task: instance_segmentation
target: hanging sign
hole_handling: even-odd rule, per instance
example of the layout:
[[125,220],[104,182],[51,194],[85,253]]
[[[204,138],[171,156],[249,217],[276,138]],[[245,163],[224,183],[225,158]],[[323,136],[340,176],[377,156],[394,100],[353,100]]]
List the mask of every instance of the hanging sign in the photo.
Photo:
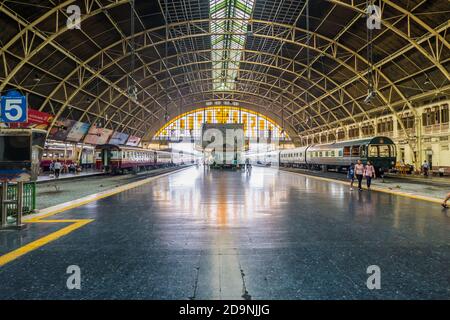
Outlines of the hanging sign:
[[22,95],[18,92],[14,90],[8,92],[6,96],[2,96],[0,100],[0,122],[9,123],[20,123],[27,122],[27,114],[28,116],[27,107],[27,101],[26,97]]

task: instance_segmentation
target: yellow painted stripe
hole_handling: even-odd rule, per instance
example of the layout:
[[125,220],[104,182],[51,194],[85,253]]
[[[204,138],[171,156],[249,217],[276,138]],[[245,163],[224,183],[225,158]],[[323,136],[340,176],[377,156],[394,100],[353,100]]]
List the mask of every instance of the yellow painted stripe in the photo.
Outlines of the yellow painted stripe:
[[32,242],[19,248],[4,255],[0,257],[0,267],[26,254],[62,237],[83,226],[93,221],[93,219],[83,219],[85,220],[80,220],[70,225],[50,234]]
[[49,212],[42,215],[34,215],[23,218],[24,222],[31,223],[71,223],[70,225],[50,234],[25,245],[0,257],[0,267],[24,255],[76,230],[95,220],[93,219],[63,219],[59,220],[55,219],[51,220],[42,220],[46,218],[71,209],[73,208],[82,206],[88,203],[96,201],[145,184],[162,177],[187,169],[188,167],[184,168],[128,184],[109,190],[76,200],[72,201],[49,208]]
[[[372,186],[370,190],[380,192],[401,196],[402,196],[418,200],[421,200],[429,202],[437,203],[441,204],[442,200],[437,198],[411,194],[409,193],[382,188],[376,186]],[[338,183],[344,185],[349,185],[349,182],[328,178],[320,177],[299,172],[290,171],[281,169],[280,171],[287,173],[293,173],[299,175],[317,180],[325,181],[329,182]],[[366,185],[362,188],[367,190]]]

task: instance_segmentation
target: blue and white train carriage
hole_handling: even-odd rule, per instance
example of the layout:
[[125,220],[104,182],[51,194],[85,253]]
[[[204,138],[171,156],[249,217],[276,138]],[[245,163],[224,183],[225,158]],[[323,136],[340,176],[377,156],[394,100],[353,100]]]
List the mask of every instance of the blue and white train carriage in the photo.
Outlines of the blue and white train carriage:
[[[324,144],[313,145],[291,149],[279,151],[279,162],[280,166],[289,167],[299,167],[313,169],[320,169],[324,170],[333,169],[339,171],[345,171],[351,163],[356,163],[359,159],[364,163],[371,162],[375,167],[378,173],[387,171],[395,166],[396,158],[396,150],[394,142],[388,137],[377,136],[369,138]],[[267,165],[267,160],[259,164]],[[262,161],[260,155],[258,161]]]

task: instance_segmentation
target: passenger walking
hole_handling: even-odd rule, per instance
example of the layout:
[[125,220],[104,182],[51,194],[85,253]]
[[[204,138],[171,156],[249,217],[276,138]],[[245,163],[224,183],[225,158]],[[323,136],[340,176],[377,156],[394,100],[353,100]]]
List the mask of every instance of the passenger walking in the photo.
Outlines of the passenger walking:
[[60,160],[56,160],[56,162],[54,164],[55,178],[59,178],[62,166],[62,164],[58,161]]
[[355,178],[355,172],[354,163],[351,163],[347,173],[347,178],[350,179],[350,191],[353,191],[353,186]]
[[367,183],[367,187],[370,191],[371,183],[372,178],[376,178],[375,169],[373,165],[372,165],[370,161],[368,161],[366,166],[365,169],[365,175]]
[[448,204],[447,203],[450,199],[450,193],[448,193],[446,198],[444,200],[442,204],[442,205],[444,208],[448,208]]
[[429,167],[429,165],[426,160],[425,160],[422,166],[423,171],[424,175],[424,176],[428,177]]
[[358,181],[358,190],[361,191],[362,191],[362,181],[364,173],[364,166],[361,161],[362,160],[358,160],[356,165],[355,166],[355,175]]
[[52,160],[49,166],[50,174],[50,175],[54,175],[54,165],[55,161],[53,160]]

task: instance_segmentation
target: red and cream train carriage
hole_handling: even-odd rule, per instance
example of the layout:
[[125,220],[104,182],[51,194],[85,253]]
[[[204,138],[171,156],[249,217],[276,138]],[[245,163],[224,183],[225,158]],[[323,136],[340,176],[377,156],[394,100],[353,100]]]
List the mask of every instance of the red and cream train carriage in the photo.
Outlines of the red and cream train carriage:
[[133,171],[146,170],[160,167],[164,167],[187,164],[194,163],[195,159],[193,155],[181,152],[161,151],[157,151],[149,149],[145,149],[134,147],[107,144],[105,145],[100,145],[96,147],[96,166],[97,170],[102,170],[106,172],[118,173],[122,173],[126,171]]

